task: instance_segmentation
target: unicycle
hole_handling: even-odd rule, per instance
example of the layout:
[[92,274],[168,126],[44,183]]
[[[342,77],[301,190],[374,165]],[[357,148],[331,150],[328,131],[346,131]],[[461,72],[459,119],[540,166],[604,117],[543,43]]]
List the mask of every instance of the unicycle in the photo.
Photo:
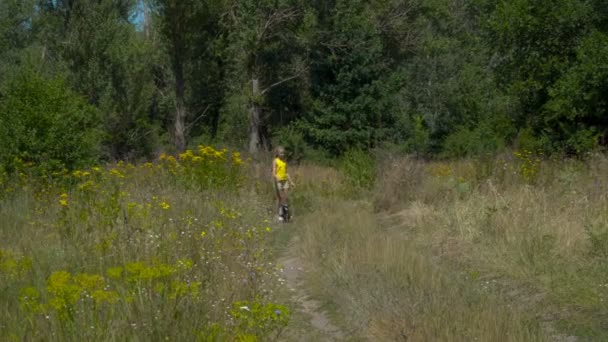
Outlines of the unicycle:
[[281,205],[281,215],[283,223],[287,223],[290,221],[291,217],[291,216],[288,205]]

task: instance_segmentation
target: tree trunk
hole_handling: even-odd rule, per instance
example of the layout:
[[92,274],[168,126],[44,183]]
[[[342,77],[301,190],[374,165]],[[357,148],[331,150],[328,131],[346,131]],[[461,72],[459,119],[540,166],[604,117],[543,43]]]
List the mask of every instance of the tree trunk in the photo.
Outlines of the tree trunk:
[[183,66],[180,59],[176,58],[174,69],[176,81],[175,87],[176,99],[176,109],[174,127],[174,142],[177,152],[182,152],[185,148],[186,144],[185,137],[185,126],[186,110],[184,100],[184,90],[185,84],[183,72]]
[[186,144],[185,139],[185,128],[184,121],[185,123],[186,112],[185,107],[183,102],[183,98],[178,98],[176,102],[175,127],[174,136],[175,141],[174,142],[177,152],[182,152],[185,148]]
[[142,1],[140,4],[143,8],[143,21],[142,25],[143,29],[145,39],[150,39],[152,27],[151,26],[151,20],[150,5],[146,1]]
[[261,94],[260,95],[259,80],[255,76],[252,80],[252,94],[250,102],[249,115],[249,152],[253,155],[257,155],[262,147],[261,124],[261,115],[262,109],[259,103],[258,104]]

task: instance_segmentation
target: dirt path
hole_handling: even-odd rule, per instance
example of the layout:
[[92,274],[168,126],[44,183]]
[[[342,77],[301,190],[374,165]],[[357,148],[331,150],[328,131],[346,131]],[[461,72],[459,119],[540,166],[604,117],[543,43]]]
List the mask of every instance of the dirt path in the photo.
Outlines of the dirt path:
[[[293,302],[294,311],[292,321],[290,328],[291,332],[286,338],[290,341],[341,341],[345,339],[345,334],[336,326],[329,319],[320,302],[311,298],[303,285],[303,277],[306,272],[305,266],[302,262],[295,254],[293,248],[289,248],[283,257],[280,262],[283,266],[283,273],[286,285],[291,293],[291,298]],[[297,236],[293,239],[297,240]]]

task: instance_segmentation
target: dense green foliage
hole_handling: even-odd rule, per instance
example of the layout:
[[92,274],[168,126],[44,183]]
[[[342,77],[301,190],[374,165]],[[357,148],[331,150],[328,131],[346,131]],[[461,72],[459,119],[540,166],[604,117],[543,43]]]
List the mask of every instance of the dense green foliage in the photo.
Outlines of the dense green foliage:
[[97,128],[98,114],[97,110],[68,88],[61,79],[47,79],[29,70],[24,70],[5,83],[2,88],[3,96],[0,100],[0,136],[0,162],[10,169],[23,162],[33,163],[56,169],[65,167],[72,168],[89,164],[97,158],[100,139]]
[[[211,141],[255,151],[286,143],[298,158],[312,154],[341,155],[351,149],[366,149],[390,145],[421,156],[441,155],[456,156],[492,153],[513,145],[535,150],[579,154],[607,145],[608,129],[605,94],[608,87],[608,8],[602,0],[491,1],[343,0],[317,2],[300,0],[262,1],[205,0],[38,1],[2,0],[0,4],[0,75],[3,129],[16,139],[3,138],[0,149],[41,163],[51,157],[40,155],[44,149],[16,145],[16,141],[48,139],[28,119],[13,117],[30,106],[43,118],[54,117],[61,136],[87,135],[99,125],[102,135],[95,148],[55,160],[66,166],[92,157],[104,159],[144,159],[156,156],[160,150],[183,150],[186,146]],[[57,88],[68,97],[83,99],[92,107],[74,114],[75,103],[64,111],[45,103],[50,95],[43,88]],[[21,74],[26,65],[36,65],[39,91],[18,93],[11,75]],[[66,123],[74,115],[91,124]],[[23,109],[12,108],[11,100],[21,102]],[[14,121],[26,126],[13,131]]]
[[498,4],[491,14],[488,35],[494,44],[491,48],[502,56],[495,71],[501,80],[503,87],[521,102],[521,110],[515,113],[517,128],[528,127],[538,139],[533,143],[533,147],[543,147],[549,150],[580,153],[592,149],[600,140],[605,144],[607,131],[605,114],[606,102],[597,92],[602,93],[606,83],[606,53],[605,42],[607,6],[601,1],[541,1],[520,0]]

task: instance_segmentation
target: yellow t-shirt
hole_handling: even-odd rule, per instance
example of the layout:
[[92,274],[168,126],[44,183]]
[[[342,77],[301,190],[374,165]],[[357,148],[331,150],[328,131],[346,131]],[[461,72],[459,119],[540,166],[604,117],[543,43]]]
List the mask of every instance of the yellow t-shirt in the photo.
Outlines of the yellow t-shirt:
[[287,180],[287,164],[279,158],[275,158],[276,172],[276,177],[281,181]]

